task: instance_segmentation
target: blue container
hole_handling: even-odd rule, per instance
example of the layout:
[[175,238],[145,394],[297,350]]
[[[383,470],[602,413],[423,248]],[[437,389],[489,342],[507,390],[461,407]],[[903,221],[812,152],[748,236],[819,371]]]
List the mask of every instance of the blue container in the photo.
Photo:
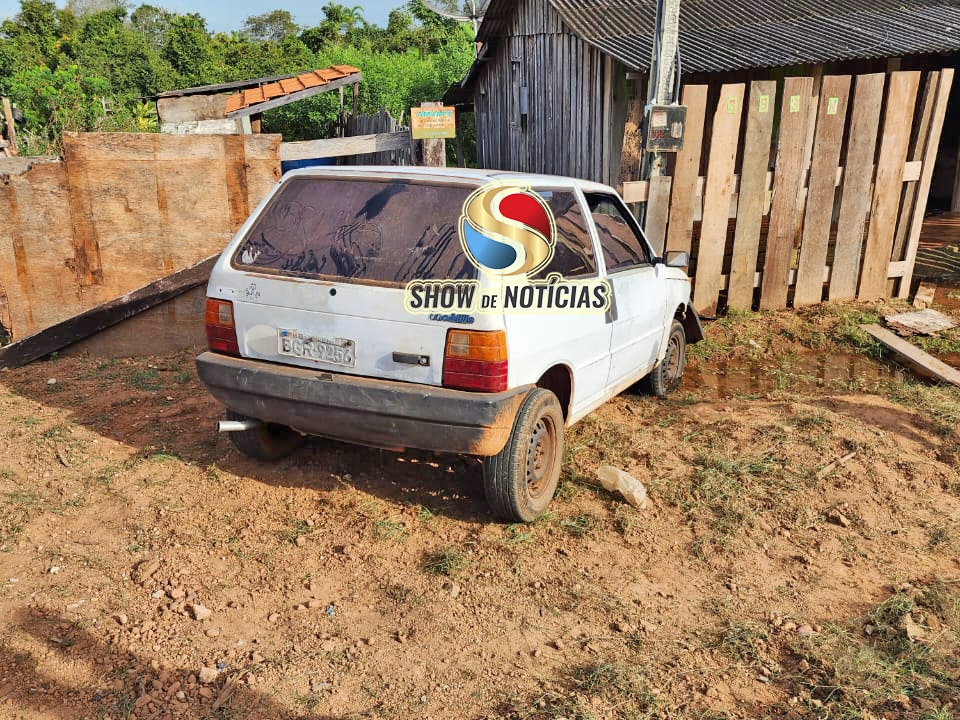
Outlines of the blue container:
[[284,161],[281,162],[281,170],[283,174],[293,170],[309,167],[326,166],[334,166],[336,163],[336,158],[317,158],[300,160]]

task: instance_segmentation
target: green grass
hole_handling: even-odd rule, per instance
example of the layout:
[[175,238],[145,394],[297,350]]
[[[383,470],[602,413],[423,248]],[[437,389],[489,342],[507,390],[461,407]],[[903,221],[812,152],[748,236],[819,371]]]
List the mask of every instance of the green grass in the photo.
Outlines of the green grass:
[[761,663],[760,647],[769,639],[765,627],[756,623],[743,622],[727,626],[723,631],[719,641],[719,647],[731,657],[738,661],[753,664]]
[[423,569],[428,573],[453,577],[459,574],[468,565],[468,556],[460,547],[451,547],[441,551],[429,554],[424,558]]
[[126,377],[126,384],[133,389],[148,392],[158,391],[161,387],[159,371],[151,368],[133,371]]
[[[825,626],[822,631],[806,638],[798,637],[792,641],[791,651],[807,670],[796,678],[811,697],[823,706],[823,717],[837,718],[879,716],[901,697],[922,699],[935,707],[927,712],[927,718],[942,718],[948,703],[955,700],[960,692],[960,593],[956,583],[936,581],[915,588],[906,587],[890,596],[863,616],[844,623]],[[906,630],[908,624],[920,628],[924,637],[910,640]]]
[[584,512],[580,512],[575,517],[561,519],[560,526],[567,532],[576,537],[582,537],[587,535],[594,531],[598,526],[598,521],[596,517]]
[[407,531],[402,522],[392,518],[386,518],[373,521],[373,533],[375,538],[379,540],[388,540],[396,542],[401,542],[405,540],[407,536]]
[[615,718],[627,720],[652,720],[671,717],[658,705],[657,699],[648,686],[645,672],[637,666],[624,663],[602,663],[575,668],[556,685],[546,686],[540,693],[524,698],[510,698],[505,704],[508,710],[507,717],[516,720],[600,720],[604,718]]
[[298,538],[313,535],[313,528],[309,526],[305,520],[297,518],[289,520],[289,527],[281,533],[280,537],[282,541],[296,545]]
[[514,546],[527,544],[533,541],[534,537],[533,533],[529,531],[529,526],[518,524],[510,524],[504,530],[504,537],[502,541],[504,545],[510,546]]

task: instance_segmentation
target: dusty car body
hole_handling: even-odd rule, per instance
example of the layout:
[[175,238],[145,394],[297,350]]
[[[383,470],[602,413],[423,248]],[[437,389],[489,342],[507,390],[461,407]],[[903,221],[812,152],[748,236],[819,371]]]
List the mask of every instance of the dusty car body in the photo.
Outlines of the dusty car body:
[[[372,167],[298,170],[285,176],[238,232],[214,268],[209,282],[206,321],[210,350],[196,359],[200,378],[229,411],[224,426],[241,452],[266,460],[282,457],[308,434],[384,448],[407,448],[467,454],[484,458],[484,490],[496,514],[510,520],[531,520],[545,510],[559,481],[564,430],[620,392],[646,377],[658,395],[675,388],[683,374],[685,345],[702,337],[681,255],[669,262],[655,255],[629,210],[611,187],[576,179],[459,169]],[[458,237],[466,199],[489,183],[518,184],[530,189],[550,209],[556,241],[548,264],[537,277],[528,278],[541,297],[567,303],[557,311],[465,311],[442,304],[470,286],[485,291],[497,283],[471,264]],[[604,310],[589,311],[602,286],[610,296]],[[565,283],[563,291],[545,287],[559,278]]]

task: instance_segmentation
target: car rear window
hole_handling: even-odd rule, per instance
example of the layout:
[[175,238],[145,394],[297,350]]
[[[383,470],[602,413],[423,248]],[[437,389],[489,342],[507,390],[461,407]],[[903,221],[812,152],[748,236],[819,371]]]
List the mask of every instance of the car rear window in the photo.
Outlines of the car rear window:
[[417,279],[473,279],[477,271],[463,253],[457,227],[464,202],[473,189],[467,186],[437,185],[404,181],[383,182],[370,180],[302,177],[289,180],[253,225],[233,256],[235,267],[272,271],[288,275],[337,278],[380,283],[401,284]]

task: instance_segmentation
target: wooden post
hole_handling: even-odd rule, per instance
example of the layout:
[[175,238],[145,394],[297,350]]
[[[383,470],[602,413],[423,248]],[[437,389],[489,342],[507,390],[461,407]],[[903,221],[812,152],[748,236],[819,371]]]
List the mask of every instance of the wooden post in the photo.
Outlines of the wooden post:
[[359,83],[354,83],[353,88],[353,98],[352,115],[357,116],[359,112]]
[[16,131],[11,105],[9,99],[5,97],[2,100],[2,105],[9,143],[9,153],[14,156],[18,155]]
[[455,120],[457,130],[456,131],[456,139],[457,147],[456,145],[458,167],[465,168],[465,162],[463,149],[462,136],[461,113],[457,112]]
[[252,115],[250,119],[251,125],[251,132],[254,134],[258,134],[262,132],[262,114],[258,114]]
[[951,208],[952,212],[960,212],[960,146],[958,146],[956,161],[956,170],[953,188]]
[[[426,139],[422,141],[424,165],[430,167],[446,167],[446,153],[445,140],[441,138],[439,139]],[[442,102],[422,102],[420,107],[442,107]]]

